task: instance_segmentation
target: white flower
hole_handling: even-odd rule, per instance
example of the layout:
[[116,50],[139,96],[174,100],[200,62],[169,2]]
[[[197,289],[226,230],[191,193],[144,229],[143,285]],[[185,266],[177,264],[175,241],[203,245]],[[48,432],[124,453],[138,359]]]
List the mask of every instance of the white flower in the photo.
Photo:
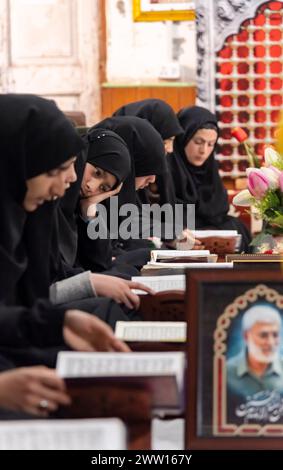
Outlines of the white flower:
[[264,152],[264,159],[267,166],[274,165],[276,168],[276,165],[280,163],[282,164],[283,162],[283,160],[279,153],[277,151],[270,147],[267,147]]
[[250,206],[253,202],[254,199],[248,189],[247,189],[240,191],[233,199],[233,201],[232,201],[234,205],[246,207],[246,206]]

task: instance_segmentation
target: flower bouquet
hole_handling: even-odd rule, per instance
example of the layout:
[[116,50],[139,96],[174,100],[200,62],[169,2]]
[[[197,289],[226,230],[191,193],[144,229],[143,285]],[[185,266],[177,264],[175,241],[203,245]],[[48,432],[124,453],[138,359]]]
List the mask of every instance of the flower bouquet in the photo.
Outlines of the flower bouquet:
[[[283,252],[283,157],[271,147],[265,148],[264,159],[264,165],[259,168],[251,167],[246,169],[248,189],[243,190],[236,195],[233,200],[233,204],[240,206],[247,206],[255,209],[263,221],[263,229],[261,233],[253,239],[252,245],[257,247],[259,251]],[[275,238],[281,235],[281,240]]]

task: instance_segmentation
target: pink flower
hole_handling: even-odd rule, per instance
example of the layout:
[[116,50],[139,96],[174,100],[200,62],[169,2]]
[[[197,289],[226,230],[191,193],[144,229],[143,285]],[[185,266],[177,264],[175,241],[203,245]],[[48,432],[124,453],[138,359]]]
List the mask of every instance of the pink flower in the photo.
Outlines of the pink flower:
[[260,170],[264,175],[267,179],[269,184],[269,188],[272,189],[278,189],[279,185],[279,178],[281,173],[280,170],[279,170],[273,166],[269,166],[268,168],[266,167],[262,167]]
[[283,192],[283,173],[282,171],[279,177],[279,187],[281,192]]
[[255,197],[259,199],[263,197],[269,188],[269,181],[268,179],[260,170],[256,169],[252,169],[251,171],[247,172],[248,174],[248,188],[251,194]]

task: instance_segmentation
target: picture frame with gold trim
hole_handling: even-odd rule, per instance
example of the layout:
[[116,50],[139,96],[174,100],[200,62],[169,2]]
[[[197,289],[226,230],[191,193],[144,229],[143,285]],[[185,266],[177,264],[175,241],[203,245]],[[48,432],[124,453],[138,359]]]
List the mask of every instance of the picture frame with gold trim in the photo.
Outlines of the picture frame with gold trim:
[[[283,449],[283,385],[283,366],[279,371],[274,367],[276,379],[267,385],[263,376],[258,378],[259,389],[253,390],[253,382],[249,382],[251,370],[236,369],[239,375],[229,376],[231,363],[235,365],[237,360],[247,356],[246,363],[248,368],[247,338],[244,333],[242,318],[250,308],[258,306],[269,309],[274,310],[279,319],[277,337],[276,358],[269,361],[271,367],[265,370],[270,374],[274,364],[283,364],[283,275],[280,269],[273,270],[269,269],[251,270],[234,269],[234,270],[187,271],[186,312],[188,327],[187,352],[186,441],[186,448],[192,450],[236,450]],[[231,388],[231,383],[236,384],[239,389]]]
[[166,21],[194,21],[196,16],[195,11],[195,2],[191,1],[183,0],[133,0],[133,17],[134,21],[139,22]]

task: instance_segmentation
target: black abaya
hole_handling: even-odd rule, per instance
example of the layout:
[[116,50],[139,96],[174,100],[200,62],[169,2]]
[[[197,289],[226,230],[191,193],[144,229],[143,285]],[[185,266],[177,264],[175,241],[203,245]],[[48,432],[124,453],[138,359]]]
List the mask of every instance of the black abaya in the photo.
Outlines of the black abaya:
[[[183,133],[183,130],[175,113],[171,106],[162,100],[156,99],[147,99],[124,105],[115,112],[112,116],[136,116],[145,119],[152,124],[164,141],[167,139],[174,137]],[[165,204],[169,204],[174,212],[176,201],[174,185],[170,172],[168,158],[171,158],[166,155],[165,162],[165,168],[162,175],[157,175],[155,184],[156,184],[159,197],[158,203],[161,207]],[[151,204],[149,188],[145,188],[138,191],[137,195],[140,204]],[[163,225],[162,227],[161,239],[166,239]],[[175,229],[171,238],[174,239],[180,233],[175,233]]]
[[213,125],[218,132],[216,116],[204,108],[194,106],[181,110],[178,114],[179,121],[184,130],[184,134],[175,138],[174,151],[169,160],[173,179],[174,179],[177,202],[183,204],[184,210],[184,220],[186,220],[186,204],[195,204],[195,225],[196,229],[206,229],[210,228],[226,230],[237,230],[242,236],[242,243],[241,250],[248,250],[248,245],[250,241],[250,235],[244,224],[238,219],[228,215],[229,206],[227,192],[220,177],[218,169],[218,164],[214,156],[214,150],[203,165],[199,167],[195,166],[188,162],[184,150],[187,144],[192,138],[198,130],[203,128],[208,124]]
[[[63,344],[63,327],[65,311],[52,306],[47,299],[49,295],[49,258],[53,224],[54,203],[47,202],[33,212],[26,212],[22,205],[27,188],[26,180],[55,169],[78,152],[83,147],[83,143],[69,122],[53,102],[31,95],[8,95],[0,95],[0,208],[1,212],[0,227],[0,261],[1,265],[0,278],[0,350],[9,350],[9,356],[14,352],[22,360],[22,364],[28,364],[36,358],[44,356],[49,364],[49,349]],[[40,297],[45,300],[37,301]]]
[[[137,205],[135,182],[135,176],[146,176],[154,174],[163,174],[165,167],[165,155],[164,146],[161,138],[157,131],[146,121],[137,117],[112,117],[102,121],[88,131],[89,135],[98,128],[105,128],[113,131],[119,135],[126,143],[130,153],[131,159],[131,172],[124,182],[121,190],[118,196],[118,212],[124,204],[132,204]],[[127,276],[137,275],[139,271],[135,271],[148,262],[150,255],[151,246],[144,250],[139,250],[139,248],[144,248],[144,240],[123,240],[119,238],[116,240],[90,240],[87,234],[87,225],[80,220],[79,223],[79,254],[80,260],[86,269],[95,269],[100,272],[104,269],[111,270],[114,266],[114,275],[117,271]],[[129,257],[124,257],[119,260],[121,254],[125,255],[128,246],[133,244],[136,251]],[[118,220],[119,228],[125,217],[120,216]],[[109,210],[110,205],[109,201],[105,201],[104,206]],[[125,262],[131,262],[132,266],[129,270]],[[112,263],[112,256],[116,256],[116,261]],[[107,261],[104,254],[108,255]],[[99,263],[99,253],[101,255]],[[110,225],[108,220],[108,229]]]
[[0,102],[0,168],[0,208],[1,212],[0,227],[0,259],[1,263],[0,282],[0,302],[5,304],[31,306],[40,297],[48,298],[49,280],[49,257],[53,223],[54,203],[48,202],[33,212],[26,212],[22,205],[27,188],[26,180],[47,172],[56,168],[81,150],[83,143],[69,122],[53,102],[31,95],[0,95]]
[[152,125],[161,136],[163,140],[171,138],[182,133],[183,129],[180,125],[175,113],[170,105],[164,101],[159,99],[147,99],[134,102],[124,105],[113,113],[113,117],[122,116],[136,116],[145,119],[152,124]]
[[[112,261],[113,252],[111,244],[109,240],[98,239],[94,241],[89,238],[87,232],[88,225],[85,220],[80,217],[80,210],[79,205],[81,184],[86,162],[104,170],[114,175],[117,181],[116,186],[125,180],[131,169],[131,160],[128,148],[126,144],[120,136],[110,130],[99,128],[93,128],[83,137],[86,147],[79,155],[76,163],[77,181],[60,201],[58,205],[57,216],[58,220],[60,253],[63,261],[63,274],[57,259],[57,274],[55,268],[55,273],[54,280],[60,280],[70,276],[70,272],[76,273],[85,271],[84,269],[125,278],[128,279],[131,277],[139,274],[138,270],[128,264],[124,261],[116,265]],[[80,243],[77,243],[79,237]]]
[[55,352],[64,347],[63,336],[63,328],[65,309],[53,307],[48,300],[49,295],[50,251],[54,233],[54,212],[56,203],[47,202],[33,212],[26,212],[22,205],[27,188],[26,180],[55,169],[67,160],[76,155],[83,147],[83,142],[64,115],[53,102],[31,95],[0,95],[0,155],[0,207],[1,211],[0,228],[0,259],[1,265],[0,278],[0,350],[17,365],[40,363],[54,366]]

